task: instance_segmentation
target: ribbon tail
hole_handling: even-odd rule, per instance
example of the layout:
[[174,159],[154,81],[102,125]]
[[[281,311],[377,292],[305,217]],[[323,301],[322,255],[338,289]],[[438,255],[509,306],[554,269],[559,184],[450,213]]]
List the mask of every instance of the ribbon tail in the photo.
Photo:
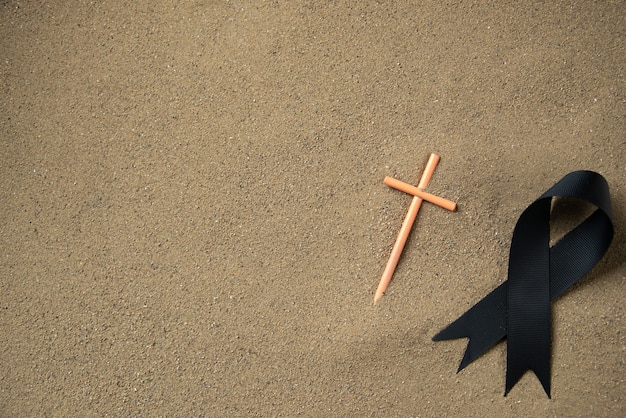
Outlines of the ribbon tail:
[[546,357],[537,362],[536,360],[532,366],[521,367],[519,363],[511,362],[513,363],[508,363],[506,377],[506,382],[505,395],[506,397],[513,387],[521,378],[527,370],[532,370],[540,382],[548,398],[551,398],[550,392],[551,390],[550,365],[550,358]]
[[526,209],[517,222],[511,242],[509,261],[507,305],[508,312],[507,331],[507,370],[505,396],[528,369],[532,370],[540,381],[549,398],[550,396],[551,321],[550,292],[550,252],[549,245],[550,223],[550,206],[551,198],[541,198]]
[[506,304],[507,290],[507,282],[504,282],[456,320],[433,337],[433,341],[438,341],[462,338],[470,338],[463,358],[458,368],[457,373],[478,358],[492,347],[506,337],[507,308]]

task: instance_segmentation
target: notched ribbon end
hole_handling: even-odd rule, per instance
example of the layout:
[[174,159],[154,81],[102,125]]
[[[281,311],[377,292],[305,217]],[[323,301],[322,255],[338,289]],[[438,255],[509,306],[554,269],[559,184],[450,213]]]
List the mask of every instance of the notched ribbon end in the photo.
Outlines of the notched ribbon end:
[[470,364],[473,360],[470,355],[471,350],[470,347],[472,341],[469,335],[462,331],[463,327],[459,326],[457,320],[441,331],[432,337],[432,341],[440,341],[457,339],[464,338],[469,338],[468,342],[463,359],[460,363],[456,373],[460,373],[466,366]]
[[550,373],[542,368],[538,370],[534,368],[529,368],[521,372],[517,371],[513,373],[509,370],[507,370],[505,390],[504,396],[506,397],[514,386],[518,383],[527,370],[531,370],[535,375],[538,379],[542,386],[548,398],[551,399],[551,390]]
[[434,341],[450,340],[464,338],[468,339],[464,355],[459,365],[456,373],[459,373],[466,367],[487,351],[494,343],[490,341],[491,344],[486,344],[478,338],[473,338],[468,334],[458,332],[461,330],[450,329],[454,324],[454,323],[431,338]]
[[[541,382],[541,386],[543,387],[544,392],[546,392],[546,397],[547,395],[548,399],[552,399],[552,397],[550,394],[550,383],[547,384],[543,382]],[[509,385],[507,381],[506,389],[504,391],[504,396],[508,395],[511,390],[516,385],[517,381],[510,386]]]

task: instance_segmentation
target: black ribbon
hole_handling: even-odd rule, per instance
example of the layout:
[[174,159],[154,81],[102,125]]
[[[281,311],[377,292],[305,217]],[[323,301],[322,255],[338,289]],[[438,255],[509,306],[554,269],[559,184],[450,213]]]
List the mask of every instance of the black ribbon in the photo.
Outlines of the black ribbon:
[[[468,337],[469,341],[458,371],[460,371],[500,341],[507,337],[507,367],[505,397],[528,369],[532,370],[540,381],[546,393],[550,397],[551,316],[550,303],[578,281],[602,258],[611,243],[613,235],[613,224],[610,195],[607,182],[601,175],[590,171],[576,171],[567,175],[541,196],[522,213],[515,227],[512,237],[509,258],[508,279],[446,328],[433,337],[434,341],[454,339]],[[550,248],[550,211],[553,197],[570,197],[590,203],[597,208],[592,214]]]

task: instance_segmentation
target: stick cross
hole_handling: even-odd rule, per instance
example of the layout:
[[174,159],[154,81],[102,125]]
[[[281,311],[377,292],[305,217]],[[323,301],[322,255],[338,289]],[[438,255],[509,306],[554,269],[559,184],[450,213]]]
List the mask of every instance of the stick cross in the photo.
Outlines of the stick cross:
[[431,154],[417,188],[411,185],[390,177],[385,177],[384,184],[391,187],[412,195],[413,197],[397,238],[392,250],[375,294],[374,304],[380,299],[386,290],[396,267],[414,221],[421,206],[422,201],[425,200],[454,212],[456,209],[456,203],[423,191],[428,184],[440,159],[437,154]]

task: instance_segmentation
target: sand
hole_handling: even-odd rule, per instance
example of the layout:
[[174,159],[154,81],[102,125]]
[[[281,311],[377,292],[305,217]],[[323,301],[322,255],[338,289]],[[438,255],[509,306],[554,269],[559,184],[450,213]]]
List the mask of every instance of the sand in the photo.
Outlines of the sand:
[[[626,412],[625,218],[626,190],[624,43],[626,8],[623,2],[463,2],[209,1],[0,1],[0,164],[2,183],[0,187],[0,416],[625,416]],[[610,185],[615,215],[615,238],[604,259],[577,285],[553,304],[552,399],[547,398],[534,374],[528,372],[505,398],[506,343],[499,344],[459,374],[455,374],[467,341],[432,342],[435,334],[505,280],[512,229],[524,208],[567,173],[582,169],[600,172]],[[442,157],[427,191],[458,202],[455,214],[424,203],[386,296],[373,306],[374,292],[411,197],[382,185],[386,175],[416,184],[431,151]]]

